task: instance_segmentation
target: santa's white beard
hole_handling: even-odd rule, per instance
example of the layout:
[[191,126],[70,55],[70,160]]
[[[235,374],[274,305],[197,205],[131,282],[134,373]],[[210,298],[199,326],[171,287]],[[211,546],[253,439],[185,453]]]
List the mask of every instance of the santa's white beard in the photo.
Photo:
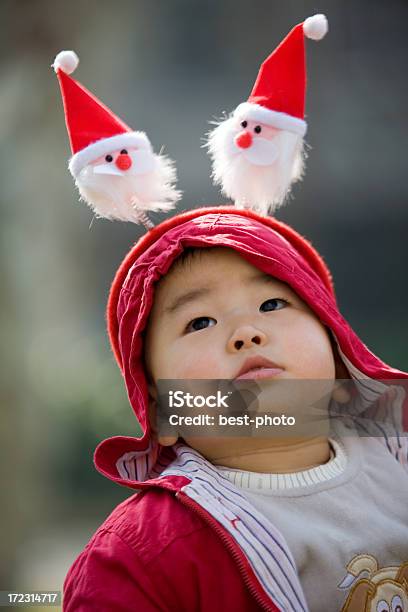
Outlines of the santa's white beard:
[[118,175],[94,173],[94,169],[91,164],[82,169],[76,180],[76,184],[82,197],[90,206],[98,217],[128,221],[140,222],[142,212],[151,211],[167,211],[172,209],[176,201],[180,198],[181,192],[177,191],[173,185],[176,180],[176,171],[172,161],[164,156],[146,152],[146,155],[153,155],[153,170],[143,174],[132,174],[131,169]]
[[302,178],[304,169],[304,142],[302,137],[292,132],[281,130],[270,141],[254,136],[253,144],[246,149],[240,149],[234,144],[234,139],[237,134],[236,119],[231,117],[218,125],[209,135],[207,144],[213,163],[213,169],[212,176],[215,183],[221,185],[223,193],[234,200],[237,207],[242,208],[251,208],[264,215],[270,214],[284,203],[290,191],[292,183]]

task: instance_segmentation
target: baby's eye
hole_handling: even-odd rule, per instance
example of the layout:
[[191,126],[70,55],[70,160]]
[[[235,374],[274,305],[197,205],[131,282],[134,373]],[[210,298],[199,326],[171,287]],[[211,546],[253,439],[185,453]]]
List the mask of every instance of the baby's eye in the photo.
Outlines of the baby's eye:
[[216,320],[210,317],[200,317],[193,319],[187,326],[184,332],[197,331],[198,331],[207,327],[211,327],[205,323],[213,321],[215,325],[217,322]]
[[[265,311],[270,311],[279,310],[283,308],[289,304],[290,303],[286,300],[282,298],[273,298],[267,300],[260,306],[260,310]],[[265,309],[263,308],[265,305]]]

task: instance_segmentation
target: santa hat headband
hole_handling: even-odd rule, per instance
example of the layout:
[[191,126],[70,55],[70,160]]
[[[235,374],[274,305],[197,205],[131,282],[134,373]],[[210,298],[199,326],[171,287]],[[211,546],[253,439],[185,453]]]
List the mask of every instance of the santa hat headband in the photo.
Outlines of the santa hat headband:
[[89,162],[114,150],[134,146],[151,149],[151,143],[144,132],[134,131],[88,90],[69,75],[78,67],[79,59],[74,51],[62,51],[56,56],[53,66],[59,81],[64,107],[66,125],[73,155],[69,163],[69,169],[74,179]]
[[305,51],[305,37],[315,40],[323,39],[328,30],[328,23],[326,17],[322,14],[317,14],[308,18],[303,22],[295,26],[278,46],[261,65],[257,78],[247,102],[240,104],[232,114],[239,119],[254,120],[268,125],[304,136],[307,126],[304,117],[306,82]]
[[[160,154],[155,156],[147,135],[140,131],[134,131],[88,90],[71,76],[80,62],[74,51],[61,51],[55,58],[53,66],[59,81],[64,107],[66,125],[73,153],[68,166],[82,197],[91,207],[97,216],[144,223],[147,228],[153,226],[145,211],[171,210],[182,193],[175,188],[176,173],[173,162]],[[247,120],[255,120],[295,134],[302,138],[306,130],[304,111],[306,80],[304,37],[319,40],[326,34],[328,28],[326,16],[318,14],[295,26],[262,65],[248,100],[237,107],[232,116],[239,119],[245,129]],[[268,167],[273,166],[276,156],[273,143],[267,147],[260,137],[252,148],[253,137],[248,131],[233,142],[235,147],[249,149],[245,158],[250,160],[253,170],[247,175],[241,174],[236,181],[230,169],[230,158],[225,159],[224,148],[230,148],[231,143],[220,142],[217,135],[209,141],[209,151],[214,160],[213,179],[222,185],[224,194],[233,199],[238,207],[253,208],[259,212],[267,213],[283,203],[292,183],[302,177],[303,169],[303,150],[294,142],[284,161],[268,174]],[[124,185],[127,178],[132,179],[131,191]],[[259,173],[258,166],[263,166],[267,171]],[[128,148],[136,149],[129,155]],[[99,182],[96,174],[103,177]]]

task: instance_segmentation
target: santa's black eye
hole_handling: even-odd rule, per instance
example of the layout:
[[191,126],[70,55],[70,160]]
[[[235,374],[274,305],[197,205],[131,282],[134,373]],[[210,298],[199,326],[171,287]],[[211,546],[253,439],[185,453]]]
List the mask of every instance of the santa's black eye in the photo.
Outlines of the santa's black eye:
[[128,154],[128,151],[126,149],[122,149],[120,153],[123,154]]
[[[273,298],[267,300],[260,306],[260,310],[268,312],[278,310],[288,305],[288,301],[282,298]],[[266,304],[266,308],[264,310],[263,308]]]
[[261,126],[257,125],[256,127],[255,125],[254,132],[258,134],[262,131],[262,130]]
[[113,159],[112,155],[106,155],[105,160],[108,162],[112,162],[113,160]]
[[244,128],[246,128],[248,124],[249,123],[245,120],[241,122],[241,126]]

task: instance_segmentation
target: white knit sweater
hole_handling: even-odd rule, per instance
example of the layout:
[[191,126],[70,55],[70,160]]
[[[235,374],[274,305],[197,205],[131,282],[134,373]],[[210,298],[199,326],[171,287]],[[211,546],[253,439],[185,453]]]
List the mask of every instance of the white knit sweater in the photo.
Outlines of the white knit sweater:
[[[402,597],[396,580],[403,564],[408,562],[408,473],[377,438],[360,436],[341,425],[336,425],[334,434],[329,439],[333,452],[330,460],[324,465],[293,474],[266,474],[236,470],[216,466],[224,475],[240,488],[247,498],[284,536],[294,557],[302,586],[311,612],[338,612],[346,602],[358,597],[354,590],[362,579],[371,580],[376,586],[378,598],[389,602],[389,610],[394,610],[391,597]],[[380,570],[387,567],[381,579],[389,581],[380,583]],[[408,589],[405,596],[408,603]]]

